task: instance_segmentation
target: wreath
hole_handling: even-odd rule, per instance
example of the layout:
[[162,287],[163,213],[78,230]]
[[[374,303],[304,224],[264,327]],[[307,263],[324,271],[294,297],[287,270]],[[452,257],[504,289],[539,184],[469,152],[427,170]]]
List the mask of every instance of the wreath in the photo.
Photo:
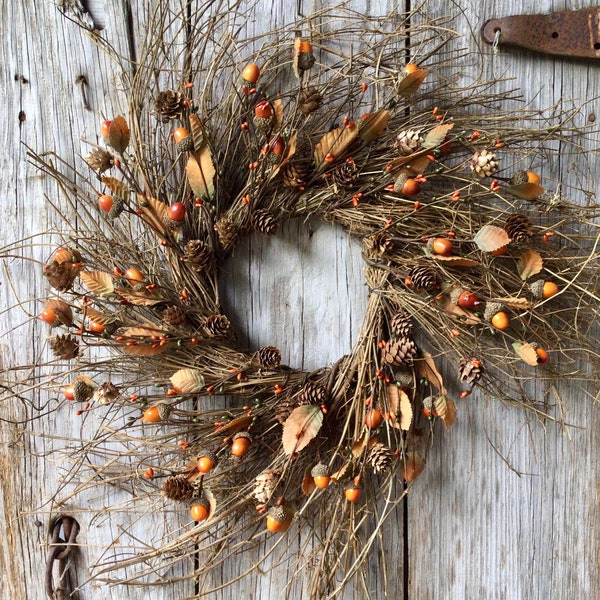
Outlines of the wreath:
[[[463,88],[452,82],[452,56],[443,49],[452,35],[445,24],[414,25],[414,14],[398,19],[373,20],[338,9],[248,42],[235,38],[235,10],[214,15],[208,28],[202,17],[181,16],[182,48],[168,35],[165,3],[159,3],[142,58],[132,71],[101,36],[94,37],[120,65],[128,111],[100,123],[101,141],[86,155],[87,170],[30,152],[31,162],[55,179],[63,195],[50,201],[65,221],[42,272],[55,292],[46,301],[40,317],[52,327],[51,347],[58,365],[70,360],[64,394],[84,420],[101,413],[99,433],[83,450],[70,448],[66,455],[72,465],[65,490],[92,465],[94,485],[103,486],[106,479],[135,490],[131,503],[162,495],[165,507],[184,506],[183,531],[144,553],[96,565],[96,578],[136,565],[135,580],[166,572],[197,547],[212,558],[191,568],[189,575],[200,579],[271,532],[275,549],[290,526],[311,527],[316,550],[298,560],[315,566],[310,572],[311,597],[328,597],[360,577],[384,523],[424,468],[435,429],[453,425],[459,405],[475,389],[543,416],[546,406],[528,393],[527,381],[551,385],[572,374],[576,355],[592,361],[593,341],[580,316],[597,315],[597,269],[593,269],[596,205],[582,207],[546,190],[532,166],[551,153],[553,139],[563,143],[556,152],[565,152],[575,128],[564,114],[560,124],[539,128],[540,114],[499,110],[508,95],[490,93],[487,82]],[[274,236],[283,222],[312,218],[338,225],[361,244],[368,299],[363,325],[349,355],[311,372],[285,366],[278,347],[238,348],[231,316],[222,310],[218,276],[239,242],[249,235]],[[50,386],[63,385],[54,373]]]

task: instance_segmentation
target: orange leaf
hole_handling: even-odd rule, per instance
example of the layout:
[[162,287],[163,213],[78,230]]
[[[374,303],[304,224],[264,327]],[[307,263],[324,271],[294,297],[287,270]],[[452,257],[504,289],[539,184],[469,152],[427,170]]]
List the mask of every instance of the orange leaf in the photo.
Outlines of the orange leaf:
[[113,194],[126,201],[128,201],[130,197],[130,189],[124,182],[112,177],[105,176],[100,179],[111,191]]
[[507,192],[519,198],[527,200],[532,200],[537,198],[541,196],[545,191],[543,187],[537,184],[533,183],[523,183],[523,184],[507,186]]
[[217,433],[230,432],[235,433],[239,431],[245,430],[253,422],[254,417],[247,415],[242,416],[238,417],[231,420],[216,429]]
[[510,239],[506,231],[502,228],[491,225],[484,225],[477,233],[474,237],[473,240],[479,248],[481,250],[485,252],[491,252],[500,248],[510,243]]
[[116,116],[111,122],[108,137],[108,144],[118,153],[123,154],[129,143],[130,139],[130,131],[126,120],[121,116]]
[[443,393],[435,399],[434,406],[438,415],[443,421],[446,429],[450,428],[455,420],[457,412],[457,408],[455,402]]
[[108,296],[114,292],[114,285],[112,275],[109,273],[97,271],[81,271],[79,275],[82,282],[88,289],[91,292],[99,296]]
[[337,482],[345,477],[348,472],[350,468],[352,463],[351,462],[347,462],[339,469],[335,472],[331,474],[331,479],[333,482]]
[[283,102],[279,97],[271,102],[275,118],[273,125],[272,131],[275,132],[281,129],[283,124],[284,112],[284,106]]
[[394,171],[403,166],[408,175],[416,175],[425,171],[431,162],[428,156],[431,152],[429,149],[424,149],[409,155],[403,155],[391,161],[386,167],[386,171],[390,172]]
[[52,310],[56,315],[58,319],[63,325],[70,326],[73,324],[73,313],[71,307],[64,300],[60,299],[47,299],[45,303],[45,308]]
[[[342,125],[325,134],[317,144],[314,151],[314,159],[317,170],[322,170],[332,162],[340,158],[348,149],[358,136],[359,130],[357,126],[350,128]],[[326,156],[329,159],[325,160]]]
[[426,149],[432,149],[437,147],[441,145],[445,140],[449,131],[454,127],[454,123],[445,123],[437,126],[430,131],[426,136],[421,146]]
[[204,127],[200,119],[197,114],[191,114],[189,119],[190,127],[190,133],[193,141],[193,145],[194,151],[198,151],[205,145],[206,141],[206,135]]
[[418,89],[427,75],[428,71],[427,69],[417,68],[417,69],[403,77],[399,83],[398,88],[398,94],[406,98],[412,96]]
[[422,350],[422,358],[414,361],[417,371],[422,378],[426,378],[441,394],[445,394],[446,392],[442,377],[438,370],[432,357],[427,351]]
[[311,405],[303,405],[294,409],[290,415],[284,423],[282,440],[284,452],[289,455],[300,451],[310,443],[318,433],[323,423],[323,414],[319,406]]
[[[141,356],[149,356],[162,353],[167,348],[167,344],[163,345],[156,343],[156,336],[162,335],[163,331],[150,325],[146,326],[139,326],[126,328],[120,332],[125,339],[123,342],[122,348],[128,353]],[[136,342],[132,345],[127,345],[127,342]]]
[[480,318],[473,313],[462,308],[454,304],[448,296],[444,295],[437,303],[438,307],[450,316],[461,323],[469,325],[477,324],[481,322]]
[[352,455],[356,458],[360,457],[364,450],[367,444],[368,440],[366,433],[361,436],[361,438],[352,444],[351,449]]
[[444,262],[446,266],[451,267],[474,267],[480,265],[479,261],[472,259],[462,257],[458,256],[451,256],[433,255],[433,258],[437,261]]
[[402,462],[401,472],[404,479],[407,483],[413,482],[424,470],[425,464],[418,452],[414,451],[409,451]]
[[114,292],[133,305],[138,306],[153,306],[163,301],[163,299],[157,296],[154,291],[142,290],[138,291],[126,288],[115,288]]
[[538,355],[535,349],[532,345],[527,342],[514,342],[512,345],[516,355],[529,365],[534,366],[538,366]]
[[164,202],[150,196],[145,196],[141,194],[137,194],[137,198],[140,209],[142,211],[141,216],[144,221],[159,235],[162,235],[165,228],[164,219],[167,214],[168,208]]
[[540,273],[543,268],[543,260],[541,256],[536,250],[528,249],[522,254],[517,263],[517,268],[520,278],[524,281],[530,277],[539,273]]
[[214,192],[216,172],[209,147],[206,144],[202,149],[194,153],[190,153],[186,167],[186,172],[190,186],[195,196],[203,198],[211,197]]
[[359,137],[366,143],[370,143],[379,137],[386,127],[391,115],[390,111],[386,109],[382,109],[368,116],[361,124],[359,128]]
[[310,468],[309,466],[305,472],[301,486],[302,491],[304,495],[309,496],[316,488],[316,484],[315,486],[314,480],[310,473]]

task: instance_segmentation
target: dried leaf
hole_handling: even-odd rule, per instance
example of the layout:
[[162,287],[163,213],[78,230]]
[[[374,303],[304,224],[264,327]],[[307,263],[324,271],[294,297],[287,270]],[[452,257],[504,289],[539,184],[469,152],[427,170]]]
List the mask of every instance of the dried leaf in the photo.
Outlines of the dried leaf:
[[319,406],[311,405],[303,405],[294,409],[290,415],[284,423],[282,440],[284,452],[289,455],[300,451],[309,444],[319,431],[323,422],[323,414]]
[[244,415],[239,417],[235,418],[220,426],[216,428],[216,432],[221,433],[229,432],[233,434],[246,429],[250,426],[254,418],[254,417],[248,415]]
[[52,310],[55,314],[59,322],[68,327],[73,324],[73,315],[72,311],[71,306],[61,299],[47,299],[45,303],[45,308]]
[[379,137],[386,127],[391,115],[390,111],[386,109],[382,109],[368,116],[361,124],[359,128],[359,136],[365,143],[369,143],[375,140]]
[[424,470],[425,464],[419,453],[415,451],[411,451],[407,453],[402,462],[401,472],[404,480],[408,483],[412,483]]
[[475,235],[473,240],[479,248],[481,250],[485,252],[491,252],[500,248],[510,243],[510,239],[506,231],[502,228],[491,225],[484,225]]
[[351,449],[352,455],[356,458],[360,457],[365,449],[368,442],[368,437],[366,433],[362,433],[364,434],[356,441],[352,444]]
[[283,167],[289,162],[296,152],[297,144],[298,132],[295,132],[287,141],[284,153],[282,159],[274,168],[272,172],[273,176],[280,172]]
[[541,196],[545,191],[543,187],[537,184],[533,183],[523,183],[523,184],[507,186],[506,191],[511,194],[519,198],[527,200],[532,200],[537,198]]
[[194,151],[200,150],[206,142],[206,135],[203,124],[197,114],[194,113],[189,116],[190,132],[193,143]]
[[142,211],[140,215],[145,222],[159,235],[163,234],[165,229],[164,218],[166,217],[168,209],[167,205],[159,200],[150,196],[145,196],[141,194],[137,194],[137,198],[140,209]]
[[82,282],[87,288],[89,291],[98,296],[108,296],[114,292],[114,284],[112,275],[110,273],[97,271],[81,271],[79,275]]
[[408,396],[401,388],[394,384],[386,385],[386,392],[388,403],[388,410],[392,417],[390,420],[393,427],[406,431],[409,430],[413,419],[413,412],[412,405]]
[[129,288],[115,288],[115,293],[128,302],[136,306],[153,306],[162,302],[163,302],[163,298],[159,297],[155,290],[136,290]]
[[117,116],[112,120],[109,128],[108,143],[116,152],[123,154],[129,144],[130,136],[130,131],[126,120],[121,116]]
[[422,359],[415,359],[415,363],[416,369],[420,377],[425,378],[430,382],[432,386],[438,390],[442,394],[446,394],[446,389],[444,385],[442,376],[439,372],[431,355],[426,351],[422,350]]
[[386,172],[393,172],[402,167],[409,177],[425,172],[431,161],[430,157],[431,151],[427,149],[424,149],[407,156],[405,155],[399,157],[391,161],[386,167]]
[[443,393],[435,399],[434,406],[436,413],[443,421],[446,429],[451,427],[455,420],[457,412],[457,407],[454,401],[446,396],[445,393]]
[[169,346],[166,344],[160,344],[157,339],[164,332],[150,325],[146,326],[139,326],[126,328],[119,334],[122,339],[123,349],[128,353],[140,356],[147,356],[156,355],[161,353]]
[[194,153],[190,153],[186,167],[186,172],[190,186],[195,196],[202,198],[210,198],[214,193],[216,172],[209,147],[206,145],[201,149]]
[[170,379],[174,389],[179,393],[185,394],[190,393],[195,393],[201,391],[205,384],[205,379],[199,370],[190,368],[184,368],[175,372]]
[[[325,134],[317,144],[314,151],[314,161],[318,171],[324,168],[331,162],[333,162],[343,156],[350,146],[358,138],[359,129],[357,126],[349,127],[342,125]],[[328,156],[328,160],[324,159]]]
[[331,475],[331,480],[336,483],[340,480],[344,478],[349,471],[352,464],[349,460],[348,462],[343,465],[342,467],[332,474]]
[[112,177],[106,176],[101,179],[102,183],[106,185],[111,191],[114,195],[126,201],[128,201],[130,197],[130,189],[124,182]]
[[543,260],[541,256],[536,250],[528,249],[522,254],[517,263],[517,268],[520,278],[524,281],[528,279],[528,278],[541,272],[543,268]]
[[82,311],[83,317],[102,325],[107,325],[107,324],[115,322],[115,318],[114,315],[108,315],[102,312],[96,310],[90,307],[83,306]]
[[426,136],[421,146],[426,149],[432,149],[437,147],[441,145],[445,141],[449,131],[454,127],[454,123],[445,123],[437,126],[430,131]]
[[283,102],[279,97],[271,102],[275,119],[273,124],[272,133],[280,130],[283,124],[284,114],[284,106]]
[[207,518],[203,523],[206,523],[206,521],[211,519],[215,512],[217,507],[217,502],[215,496],[209,488],[203,487],[202,492],[204,496],[207,500],[209,504],[209,514]]
[[525,298],[513,297],[505,297],[501,298],[496,298],[492,301],[500,303],[509,308],[517,310],[525,310],[531,307],[531,302]]
[[428,73],[428,69],[417,68],[417,69],[403,77],[399,83],[398,88],[398,94],[406,98],[412,96],[418,89],[423,82]]
[[458,256],[451,256],[433,255],[432,258],[437,261],[444,262],[446,266],[451,267],[474,267],[480,265],[479,261],[476,260]]
[[311,469],[309,466],[305,471],[301,487],[303,494],[307,496],[311,494],[316,488],[313,478],[310,473]]
[[512,345],[515,352],[517,356],[529,365],[534,366],[538,366],[538,356],[534,347],[530,343],[526,342],[514,342]]

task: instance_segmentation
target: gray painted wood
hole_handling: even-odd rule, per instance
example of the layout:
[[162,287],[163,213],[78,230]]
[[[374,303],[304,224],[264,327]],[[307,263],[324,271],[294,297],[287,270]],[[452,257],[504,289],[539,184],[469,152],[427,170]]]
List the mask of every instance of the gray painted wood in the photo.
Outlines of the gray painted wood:
[[[600,532],[598,447],[599,416],[588,401],[565,387],[567,428],[538,422],[476,394],[461,403],[459,419],[450,431],[439,431],[425,472],[415,485],[408,500],[409,598],[505,598],[509,600],[596,597],[600,581],[597,546]],[[5,244],[51,228],[53,219],[43,196],[57,200],[57,187],[27,164],[24,144],[74,160],[88,151],[79,138],[95,139],[99,119],[119,112],[112,65],[79,30],[60,15],[52,2],[2,3],[0,18],[4,34],[0,47],[0,92],[6,103],[0,155],[0,190],[6,212],[0,222],[0,238]],[[278,343],[290,365],[310,368],[333,361],[349,349],[359,327],[365,297],[358,249],[339,231],[322,224],[312,224],[312,237],[304,224],[292,223],[274,240],[251,239],[240,247],[228,268],[229,301],[251,346]],[[65,441],[86,437],[70,407],[43,396],[36,390],[23,390],[28,400],[3,397],[0,406],[0,562],[2,599],[41,599],[47,522],[58,509],[51,501],[65,466],[56,450]],[[469,63],[483,64],[487,76],[515,78],[506,87],[520,86],[533,105],[541,108],[571,97],[576,104],[599,95],[597,67],[511,52],[493,56],[486,47],[481,58],[470,56]],[[0,287],[3,363],[33,364],[45,352],[46,327],[27,315],[36,315],[46,294],[39,267],[9,260]],[[120,536],[123,515],[115,512],[93,520],[94,507],[117,505],[124,496],[109,490],[103,498],[95,493],[62,510],[85,510],[80,539],[85,546],[77,563],[78,583],[86,581],[86,567]],[[115,46],[126,56],[130,53],[126,32],[129,4],[135,40],[145,32],[143,3],[108,0],[92,4],[92,11]],[[477,29],[487,17],[531,11],[530,2],[515,0],[501,4],[487,1],[467,3],[455,27],[466,36],[460,43],[478,51]],[[192,583],[160,588],[109,588],[92,584],[83,587],[79,598],[162,599],[193,595]],[[282,598],[292,567],[275,576],[255,574],[236,589],[214,594],[213,598]],[[535,161],[544,177],[578,187],[578,171],[600,166],[580,160]],[[292,22],[296,3],[264,2],[258,19],[247,24],[250,34],[271,23],[276,26]],[[390,549],[398,558],[398,572],[387,598],[402,597],[403,527],[400,513],[390,520]],[[140,506],[136,531],[174,526],[169,514],[150,516],[152,507]],[[373,557],[367,584],[376,598],[383,598],[377,557]],[[75,80],[80,73],[88,76],[91,111],[84,110]],[[426,7],[432,17],[458,12],[452,3],[431,0]],[[398,8],[392,2],[354,2],[374,14]],[[251,563],[252,555],[243,563],[224,567],[219,579],[226,580]],[[542,0],[534,7],[540,11],[564,8],[566,4]],[[289,598],[302,599],[302,577],[292,584]],[[47,252],[34,238],[34,257],[44,261]],[[597,107],[595,101],[582,109],[582,120]],[[24,301],[21,309],[5,312],[17,299]],[[304,1],[302,11],[307,14],[313,6]],[[465,78],[474,71],[465,66]]]

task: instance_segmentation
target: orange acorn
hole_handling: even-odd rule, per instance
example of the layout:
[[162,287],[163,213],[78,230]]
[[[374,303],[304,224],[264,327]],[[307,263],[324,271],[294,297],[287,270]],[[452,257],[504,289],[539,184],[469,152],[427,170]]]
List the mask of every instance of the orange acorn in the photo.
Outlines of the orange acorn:
[[197,468],[200,473],[205,474],[209,473],[213,469],[217,466],[218,462],[217,455],[213,451],[209,450],[205,450],[198,456],[197,463]]
[[492,326],[497,329],[502,331],[507,329],[510,324],[510,320],[506,312],[500,311],[492,316],[491,321]]
[[108,195],[104,194],[99,196],[98,200],[98,204],[99,208],[105,212],[109,213],[112,208],[114,203],[114,198]]
[[292,520],[292,514],[285,509],[281,504],[270,508],[269,512],[267,514],[266,523],[267,531],[283,533],[289,528]]
[[557,284],[551,281],[544,281],[542,291],[542,298],[547,299],[552,297],[558,293],[559,289]]
[[322,463],[319,463],[313,467],[311,471],[311,475],[316,487],[320,489],[325,489],[329,486],[331,479],[328,469],[326,465]]
[[162,421],[165,417],[165,412],[166,406],[162,404],[158,404],[149,407],[145,410],[142,416],[142,422],[146,424],[154,423],[158,423]]
[[256,84],[259,79],[260,75],[260,69],[257,64],[252,63],[245,66],[241,73],[242,79],[249,84],[253,85]]
[[442,256],[448,256],[452,254],[453,250],[453,243],[449,238],[435,237],[429,245],[432,252],[437,255]]
[[249,433],[245,432],[239,432],[234,435],[232,444],[231,449],[231,454],[236,457],[239,458],[243,457],[248,451],[252,443],[252,439]]
[[51,308],[45,308],[40,314],[40,319],[52,326],[56,325],[59,321],[58,316],[55,311]]
[[190,513],[193,520],[197,522],[203,521],[207,519],[210,515],[210,505],[208,501],[204,496],[190,506]]
[[352,503],[356,502],[360,499],[362,491],[362,487],[355,483],[354,483],[345,488],[345,496],[348,501]]
[[548,352],[544,349],[540,347],[536,347],[535,351],[538,357],[536,361],[540,364],[545,364],[549,359],[550,358]]
[[125,271],[124,276],[130,285],[134,287],[144,281],[144,275],[136,268],[130,268]]
[[376,429],[382,423],[383,419],[383,415],[381,411],[377,409],[370,409],[367,413],[365,417],[365,424],[368,428],[372,429]]
[[408,177],[404,183],[401,189],[401,194],[408,196],[413,196],[419,193],[420,189],[420,184],[413,178]]
[[108,138],[109,136],[110,128],[112,121],[108,120],[106,120],[101,123],[100,130],[101,134],[103,138]]
[[179,127],[173,132],[173,136],[178,148],[181,152],[190,151],[194,151],[194,145],[193,140],[188,130],[183,127]]

